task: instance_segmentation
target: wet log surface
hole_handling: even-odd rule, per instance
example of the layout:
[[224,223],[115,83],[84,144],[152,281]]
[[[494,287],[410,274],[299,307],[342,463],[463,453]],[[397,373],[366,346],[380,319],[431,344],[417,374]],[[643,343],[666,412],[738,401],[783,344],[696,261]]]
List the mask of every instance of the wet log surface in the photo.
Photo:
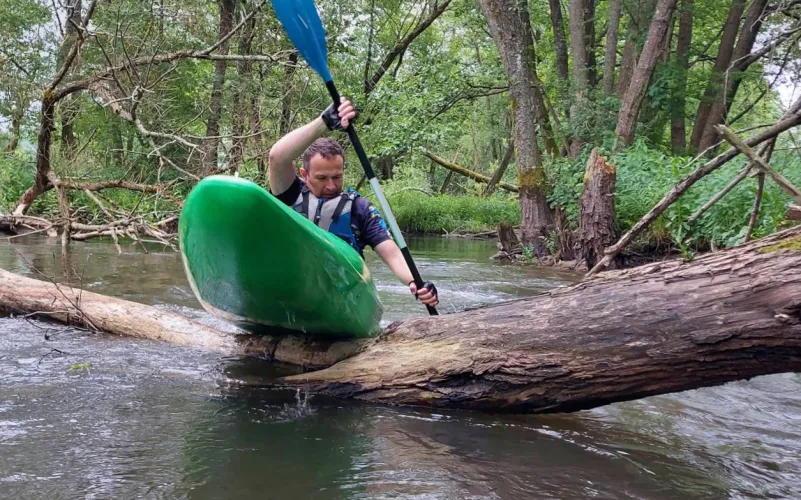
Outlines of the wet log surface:
[[287,377],[283,382],[288,386],[303,387],[317,393],[381,403],[518,412],[564,412],[590,408],[616,402],[719,384],[766,374],[801,370],[801,230],[796,229],[746,245],[701,257],[690,263],[664,262],[624,271],[605,273],[592,280],[536,297],[456,314],[408,320],[391,325],[377,341],[358,354],[323,370]]
[[760,375],[801,370],[801,228],[795,228],[749,244],[697,258],[694,262],[667,261],[624,271],[603,273],[582,283],[534,297],[458,313],[394,322],[376,339],[345,342],[324,341],[298,336],[229,335],[169,311],[0,271],[0,307],[10,312],[43,315],[62,321],[112,333],[170,342],[290,363],[310,369],[328,367],[264,383],[269,386],[305,388],[314,393],[378,403],[517,412],[559,412],[574,411],[637,398],[719,384]]

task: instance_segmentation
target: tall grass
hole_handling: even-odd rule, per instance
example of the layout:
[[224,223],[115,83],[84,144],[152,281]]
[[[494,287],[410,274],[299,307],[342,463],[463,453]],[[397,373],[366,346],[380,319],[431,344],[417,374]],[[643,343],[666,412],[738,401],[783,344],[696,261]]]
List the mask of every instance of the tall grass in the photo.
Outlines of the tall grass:
[[500,223],[519,224],[520,218],[518,202],[504,195],[482,198],[471,196],[438,195],[430,196],[414,191],[405,191],[390,196],[389,200],[399,225],[404,232],[421,233],[442,233],[455,231],[478,232],[494,229]]

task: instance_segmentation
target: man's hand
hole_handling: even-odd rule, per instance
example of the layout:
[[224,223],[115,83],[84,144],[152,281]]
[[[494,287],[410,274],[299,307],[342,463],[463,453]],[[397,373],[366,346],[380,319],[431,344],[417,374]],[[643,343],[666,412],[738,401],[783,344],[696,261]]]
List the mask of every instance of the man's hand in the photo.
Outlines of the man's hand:
[[409,283],[409,287],[412,294],[416,296],[423,304],[433,306],[431,307],[436,307],[438,303],[438,293],[436,287],[432,282],[428,281],[423,284],[425,286],[418,291],[415,283],[413,281]]
[[355,110],[350,102],[343,97],[340,103],[340,105],[335,111],[333,103],[322,113],[321,118],[329,130],[337,130],[342,131],[346,129],[356,116]]

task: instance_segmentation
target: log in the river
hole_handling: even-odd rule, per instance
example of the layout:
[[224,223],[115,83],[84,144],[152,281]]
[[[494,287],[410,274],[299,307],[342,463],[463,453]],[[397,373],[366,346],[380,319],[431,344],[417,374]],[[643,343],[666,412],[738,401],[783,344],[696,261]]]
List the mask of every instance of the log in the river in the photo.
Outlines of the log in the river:
[[28,278],[0,269],[0,310],[15,314],[29,314],[46,317],[69,324],[114,334],[168,342],[174,344],[198,347],[227,353],[258,357],[311,368],[327,367],[353,353],[360,345],[358,341],[330,341],[304,338],[297,336],[275,336],[233,335],[202,324],[180,315],[151,306],[103,295],[56,283]]
[[73,311],[71,320],[115,333],[192,344],[318,366],[333,363],[329,368],[284,378],[276,385],[309,389],[315,393],[379,403],[518,412],[559,412],[572,411],[654,395],[725,383],[760,375],[801,370],[801,227],[738,247],[700,257],[689,263],[678,261],[662,262],[624,271],[603,273],[588,281],[539,296],[459,313],[410,319],[390,325],[379,338],[355,343],[311,343],[299,337],[270,338],[259,344],[256,336],[240,336],[229,341],[214,330],[155,308],[52,285],[3,272],[0,276],[0,307],[20,312],[55,312],[74,309],[79,294],[81,312]]

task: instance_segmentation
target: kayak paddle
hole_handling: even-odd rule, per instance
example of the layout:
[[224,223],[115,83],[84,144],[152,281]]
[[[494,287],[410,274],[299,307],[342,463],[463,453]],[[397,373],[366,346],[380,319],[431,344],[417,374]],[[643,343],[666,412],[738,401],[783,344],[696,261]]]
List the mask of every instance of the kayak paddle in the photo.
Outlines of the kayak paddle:
[[[275,12],[293,44],[308,63],[323,80],[334,102],[335,109],[339,107],[341,98],[332,78],[328,67],[326,33],[313,0],[272,0]],[[411,272],[418,290],[423,287],[423,281],[411,255],[378,180],[353,126],[350,122],[346,131],[363,168],[365,175],[377,198],[403,256]],[[438,315],[436,308],[426,305],[430,315]]]

